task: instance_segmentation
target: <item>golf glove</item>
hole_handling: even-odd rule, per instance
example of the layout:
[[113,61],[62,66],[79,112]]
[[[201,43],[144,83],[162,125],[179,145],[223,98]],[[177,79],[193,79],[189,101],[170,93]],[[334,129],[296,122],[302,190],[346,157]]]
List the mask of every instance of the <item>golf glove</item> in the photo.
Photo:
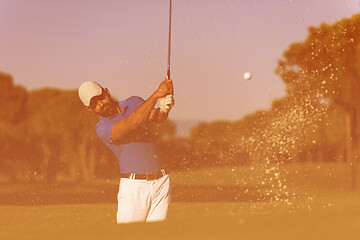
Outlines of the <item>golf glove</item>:
[[170,94],[160,99],[159,103],[159,107],[161,111],[165,113],[169,112],[172,107],[173,107],[174,103],[173,95]]

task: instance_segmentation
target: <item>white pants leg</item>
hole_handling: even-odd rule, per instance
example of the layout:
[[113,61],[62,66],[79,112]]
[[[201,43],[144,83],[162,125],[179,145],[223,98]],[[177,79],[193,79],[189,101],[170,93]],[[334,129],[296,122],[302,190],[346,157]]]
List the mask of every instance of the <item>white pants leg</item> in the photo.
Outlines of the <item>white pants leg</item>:
[[136,180],[121,178],[119,188],[118,197],[117,195],[118,200],[117,223],[125,223],[147,221],[160,221],[165,220],[170,200],[170,183],[169,176],[167,175],[152,181],[140,180]]
[[153,182],[154,186],[151,198],[151,203],[149,211],[146,220],[148,222],[158,221],[162,221],[166,219],[169,205],[171,200],[170,195],[170,180],[168,175],[165,176]]

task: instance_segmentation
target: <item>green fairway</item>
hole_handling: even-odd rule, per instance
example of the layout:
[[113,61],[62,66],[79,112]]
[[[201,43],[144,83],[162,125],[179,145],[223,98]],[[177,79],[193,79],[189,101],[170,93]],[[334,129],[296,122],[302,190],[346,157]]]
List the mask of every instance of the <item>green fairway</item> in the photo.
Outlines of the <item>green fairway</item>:
[[109,204],[36,206],[32,207],[1,207],[1,239],[103,239],[134,238],[138,237],[152,239],[238,239],[244,237],[248,239],[359,239],[360,233],[358,226],[360,219],[360,210],[359,206],[347,209],[331,211],[322,211],[316,210],[300,213],[262,213],[244,214],[240,211],[244,206],[238,203],[173,203],[167,222],[149,224],[139,223],[123,225],[117,225],[114,220],[115,205]]
[[[167,221],[158,223],[138,223],[119,225],[115,223],[116,195],[117,182],[69,185],[50,188],[32,187],[33,195],[24,190],[24,185],[2,186],[0,193],[3,198],[8,193],[7,202],[13,198],[18,200],[17,204],[4,203],[0,208],[0,239],[197,239],[360,239],[360,191],[348,191],[346,183],[346,166],[340,165],[324,164],[320,165],[302,165],[280,166],[266,166],[210,169],[194,171],[178,172],[172,174],[173,198]],[[22,201],[19,196],[26,196],[30,202]],[[268,175],[274,175],[278,185],[274,186],[274,180]],[[61,198],[67,195],[82,197],[74,198]],[[57,197],[62,197],[57,201],[51,201]],[[42,202],[41,197],[48,200]]]

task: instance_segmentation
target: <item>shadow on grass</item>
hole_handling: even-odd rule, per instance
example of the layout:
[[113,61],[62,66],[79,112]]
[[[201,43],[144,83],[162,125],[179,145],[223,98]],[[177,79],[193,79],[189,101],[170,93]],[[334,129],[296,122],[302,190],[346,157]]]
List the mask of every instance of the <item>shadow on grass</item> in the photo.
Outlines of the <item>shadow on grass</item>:
[[[84,204],[107,203],[112,203],[116,204],[117,200],[117,196],[118,186],[113,184],[92,185],[92,184],[61,184],[51,185],[36,184],[30,185],[9,185],[0,187],[0,205],[42,205],[65,204]],[[172,201],[175,202],[256,202],[267,201],[274,196],[262,194],[259,188],[251,188],[239,186],[224,186],[202,185],[195,186],[177,185],[173,185],[171,192]]]

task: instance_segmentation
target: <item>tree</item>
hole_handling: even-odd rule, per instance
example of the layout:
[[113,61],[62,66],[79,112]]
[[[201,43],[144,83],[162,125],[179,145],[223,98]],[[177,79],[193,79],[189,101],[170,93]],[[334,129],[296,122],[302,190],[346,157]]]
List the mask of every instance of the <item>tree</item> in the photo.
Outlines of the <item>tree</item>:
[[333,105],[332,110],[338,109],[334,105],[341,106],[345,112],[345,121],[347,124],[347,151],[348,161],[351,171],[350,177],[351,183],[351,187],[355,189],[357,167],[358,163],[358,150],[359,146],[358,135],[358,109],[360,105],[360,65],[360,13],[350,18],[341,20],[332,25],[322,24],[318,27],[313,27],[309,28],[309,34],[307,38],[304,42],[292,44],[284,53],[284,59],[280,60],[276,71],[287,85],[287,92],[289,96],[300,101],[306,98],[310,99],[311,105]]
[[[22,133],[18,131],[17,126],[25,117],[25,106],[28,94],[25,88],[14,84],[11,76],[0,72],[0,141],[1,145],[0,152],[0,167],[1,171],[13,179],[16,179],[17,172],[24,167],[20,162],[19,155],[27,154],[26,153],[28,149],[24,147],[25,143],[22,137]],[[21,151],[14,151],[13,146],[17,146],[23,150]]]
[[20,86],[14,85],[12,77],[10,75],[0,72],[0,92],[1,90],[0,99],[0,122],[15,123],[21,120],[25,105],[28,95],[26,89]]

